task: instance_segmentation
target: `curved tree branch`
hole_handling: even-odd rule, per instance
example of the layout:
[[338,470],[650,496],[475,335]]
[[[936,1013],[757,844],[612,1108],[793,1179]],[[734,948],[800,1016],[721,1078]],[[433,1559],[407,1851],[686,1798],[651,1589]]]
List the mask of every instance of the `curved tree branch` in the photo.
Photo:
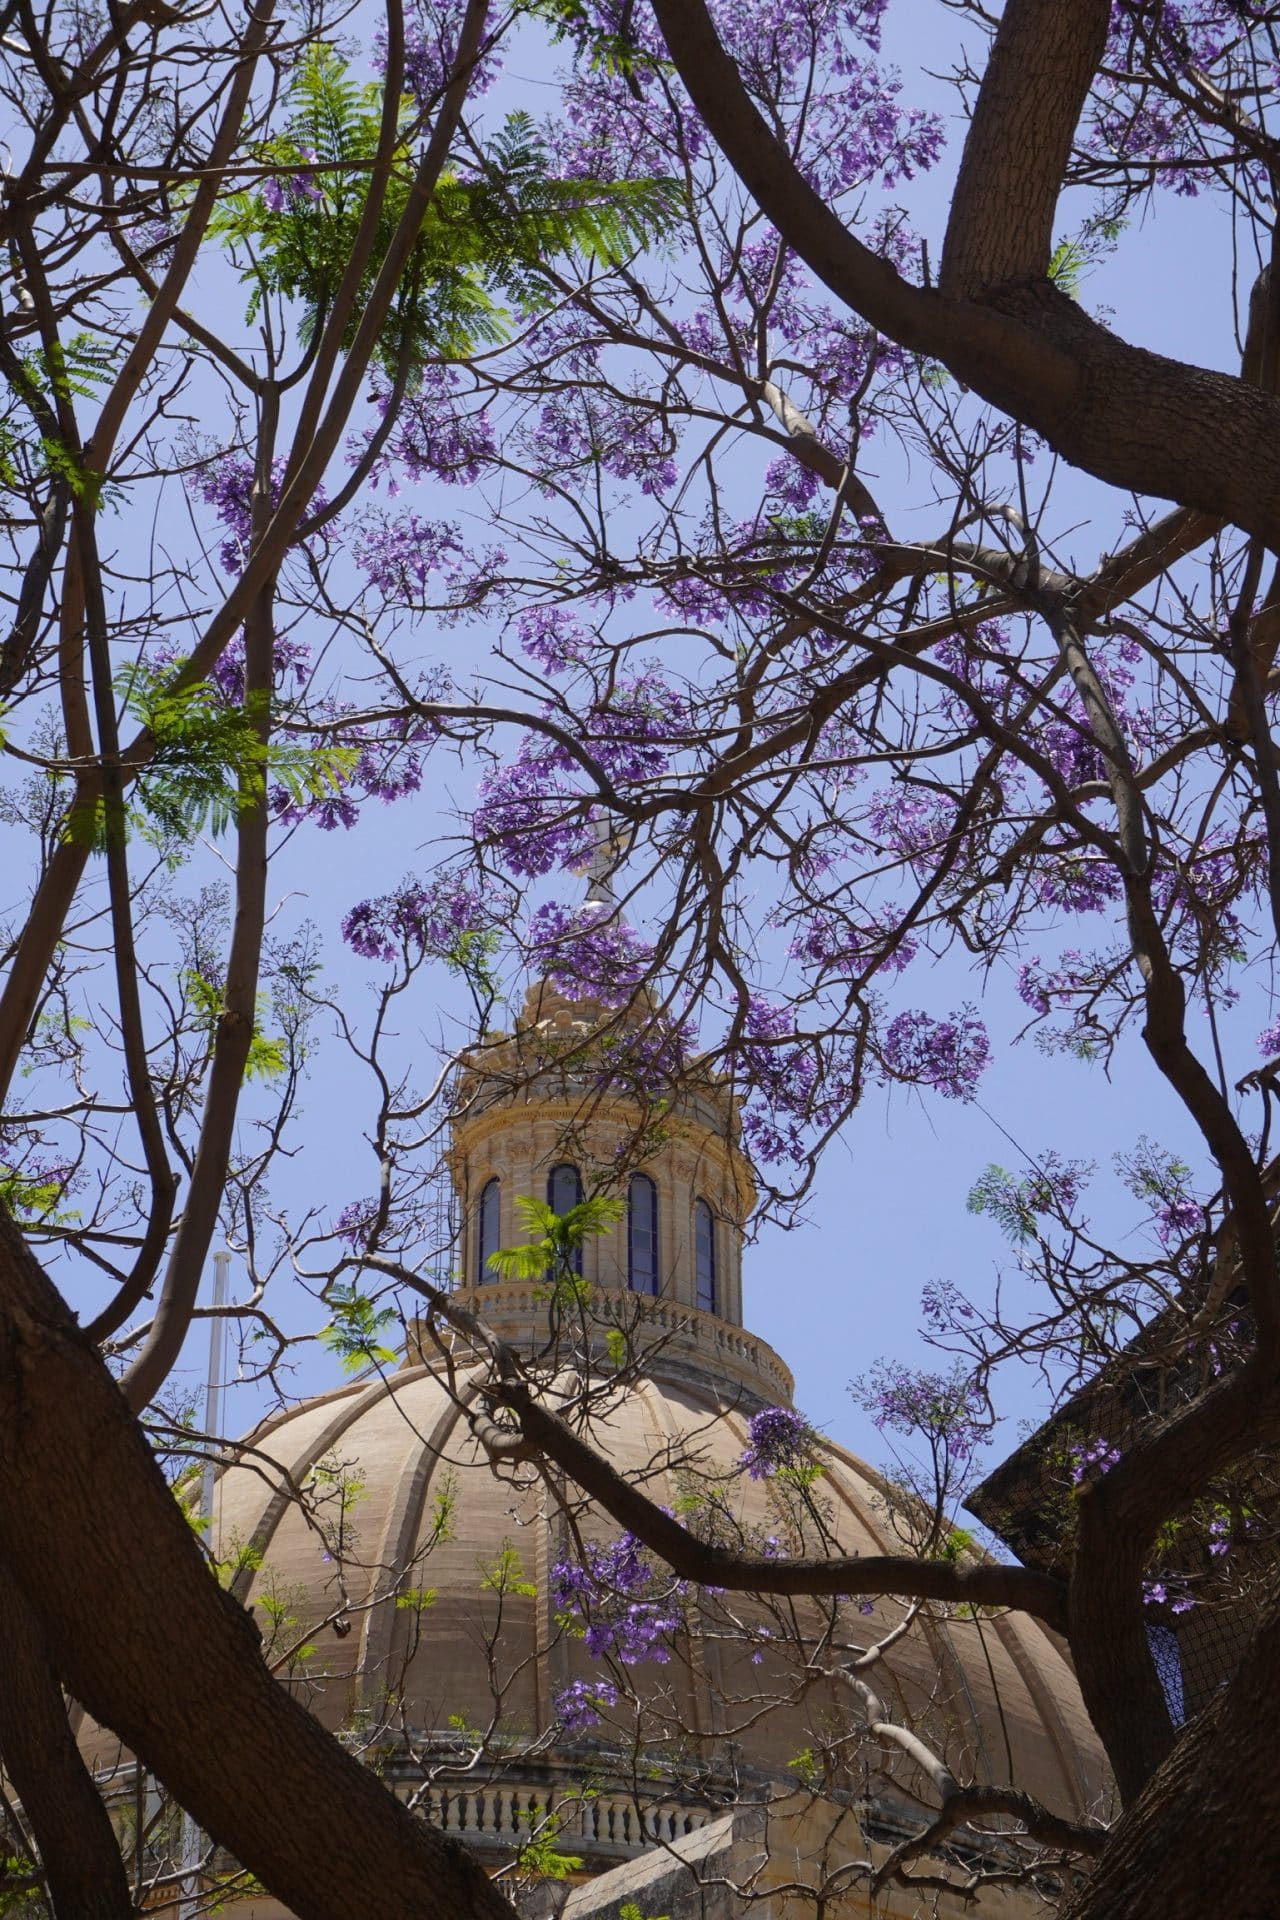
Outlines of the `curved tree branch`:
[[[1241,379],[1157,355],[1115,337],[1045,279],[1001,294],[998,305],[958,299],[911,283],[852,234],[808,182],[755,108],[711,21],[705,0],[651,0],[672,60],[712,135],[765,215],[831,292],[907,350],[940,360],[985,399],[1042,434],[1060,455],[1106,482],[1144,494],[1161,496],[1259,535],[1280,548],[1280,403]],[[1046,75],[1039,110],[1053,113],[1053,82]],[[1092,21],[1099,0],[1085,0]]]
[[103,1800],[82,1761],[38,1622],[24,1595],[0,1559],[0,1758],[40,1850],[46,1885],[57,1920],[130,1920],[133,1904],[120,1850]]

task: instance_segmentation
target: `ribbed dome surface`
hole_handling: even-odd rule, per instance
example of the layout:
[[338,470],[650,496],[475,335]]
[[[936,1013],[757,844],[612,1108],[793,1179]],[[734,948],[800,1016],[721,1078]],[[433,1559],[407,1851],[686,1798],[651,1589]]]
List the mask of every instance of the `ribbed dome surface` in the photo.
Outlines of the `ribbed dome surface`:
[[[568,1523],[532,1474],[497,1476],[483,1460],[441,1370],[415,1364],[392,1378],[342,1387],[267,1423],[249,1439],[253,1451],[220,1478],[214,1518],[219,1557],[245,1556],[237,1590],[254,1604],[281,1669],[326,1725],[376,1740],[391,1764],[422,1778],[403,1750],[404,1735],[421,1755],[457,1751],[461,1727],[488,1731],[521,1779],[533,1758],[573,1774],[627,1773],[615,1756],[643,1750],[660,1798],[680,1772],[686,1801],[734,1772],[745,1788],[795,1783],[797,1758],[855,1730],[862,1716],[853,1694],[824,1680],[798,1689],[799,1656],[775,1618],[754,1647],[722,1629],[718,1600],[702,1606],[703,1634],[676,1637],[669,1662],[628,1669],[642,1706],[620,1701],[595,1728],[568,1733],[557,1723],[556,1698],[568,1684],[603,1672],[558,1621],[551,1568],[571,1547]],[[876,1685],[894,1718],[916,1727],[963,1778],[1014,1782],[1059,1812],[1081,1814],[1098,1806],[1105,1770],[1067,1662],[1050,1633],[1019,1615],[943,1620],[922,1614],[876,1670]],[[778,1489],[739,1472],[752,1402],[689,1365],[687,1352],[677,1378],[661,1366],[614,1401],[594,1437],[615,1465],[672,1508],[712,1482],[727,1487],[738,1524],[758,1538],[779,1532]],[[876,1475],[841,1450],[827,1446],[813,1495],[843,1552],[894,1552]],[[826,1785],[905,1813],[920,1784],[906,1765],[854,1738]],[[852,1626],[861,1640],[872,1642],[902,1618],[901,1605],[886,1601]],[[451,1823],[490,1841],[478,1803]],[[585,1514],[581,1531],[603,1542],[616,1536],[613,1523]],[[745,1603],[736,1616],[758,1630],[769,1616]],[[316,1651],[288,1659],[288,1649],[306,1641]]]

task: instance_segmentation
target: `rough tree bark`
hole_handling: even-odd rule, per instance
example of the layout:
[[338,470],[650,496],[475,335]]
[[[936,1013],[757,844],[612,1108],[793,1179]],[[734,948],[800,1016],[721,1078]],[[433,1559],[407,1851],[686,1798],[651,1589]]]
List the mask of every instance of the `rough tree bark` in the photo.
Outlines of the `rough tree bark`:
[[510,1907],[466,1851],[405,1810],[377,1779],[343,1750],[267,1671],[250,1614],[220,1589],[122,1394],[5,1213],[0,1209],[0,1554],[43,1630],[52,1667],[89,1712],[124,1741],[194,1817],[303,1920],[410,1920],[510,1920]]
[[52,1670],[38,1621],[4,1565],[0,1563],[0,1756],[41,1854],[48,1893],[56,1920],[131,1920],[134,1907],[119,1848],[105,1805],[80,1758],[61,1689]]
[[1280,1598],[1278,1594],[1227,1689],[1191,1726],[1117,1826],[1086,1887],[1065,1909],[1061,1920],[1218,1920],[1275,1920],[1280,1888],[1280,1779],[1275,1764],[1275,1730],[1280,1713]]
[[[908,350],[937,359],[992,404],[1041,433],[1062,457],[1111,485],[1169,499],[1239,526],[1280,549],[1280,402],[1241,379],[1154,354],[1111,334],[1045,278],[1049,257],[1014,283],[990,284],[982,299],[961,298],[911,283],[855,237],[812,189],[754,106],[708,15],[705,0],[651,0],[670,55],[703,120],[757,204],[824,284],[869,323]],[[1026,0],[1002,19],[989,69],[1005,87],[1018,77],[1000,64],[1005,35],[1057,44],[1062,20],[1074,21],[1083,48],[1096,28],[1100,0]],[[986,272],[1007,273],[1012,256],[995,251],[983,205],[993,174],[990,156],[977,156],[969,173],[974,204],[953,211],[953,234],[966,281],[976,269],[981,235],[987,235]],[[1052,79],[1037,61],[1023,80],[1041,85],[1020,110],[1075,125],[1089,79],[1077,50]],[[1061,183],[1050,176],[1057,146],[1046,138],[1026,155],[1028,168],[1010,189],[1038,206],[1056,202]],[[1018,258],[1025,261],[1030,230],[1017,225]],[[979,143],[986,117],[980,97],[972,139]]]

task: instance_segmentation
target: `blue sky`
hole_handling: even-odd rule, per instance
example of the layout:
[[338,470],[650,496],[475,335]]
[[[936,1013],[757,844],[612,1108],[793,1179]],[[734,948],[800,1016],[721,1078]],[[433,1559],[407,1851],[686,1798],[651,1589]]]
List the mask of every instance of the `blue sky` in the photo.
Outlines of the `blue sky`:
[[[829,1153],[802,1224],[790,1232],[767,1228],[746,1259],[747,1322],[777,1348],[796,1372],[798,1404],[832,1437],[877,1461],[885,1444],[846,1393],[847,1382],[878,1355],[917,1356],[919,1291],[940,1276],[982,1295],[1009,1254],[990,1221],[966,1213],[965,1196],[989,1161],[1017,1167],[1019,1151],[1056,1150],[1100,1163],[1093,1218],[1133,1222],[1133,1207],[1109,1173],[1110,1156],[1146,1133],[1195,1160],[1195,1138],[1136,1041],[1122,1046],[1112,1073],[1010,1043],[1023,1012],[1006,971],[985,980],[951,954],[928,983],[930,1005],[976,1001],[996,1041],[996,1059],[974,1104],[962,1105],[903,1091],[873,1090]],[[1228,368],[1235,366],[1229,228],[1217,205],[1164,195],[1085,285],[1081,297],[1125,335],[1157,350]],[[439,836],[456,832],[473,799],[475,770],[437,759],[420,796],[381,812],[352,835],[301,833],[277,864],[272,889],[282,922],[307,915],[321,928],[332,976],[349,1010],[360,1009],[370,970],[346,951],[336,935],[341,914],[355,899],[390,888],[405,871],[431,865]],[[324,1042],[305,1096],[304,1153],[277,1174],[272,1192],[297,1217],[313,1204],[331,1211],[371,1189],[375,1163],[352,1134],[350,1115],[364,1090],[335,1041]],[[1058,474],[1050,524],[1066,551],[1086,567],[1117,535],[1118,503],[1080,475]],[[465,1034],[465,1009],[440,968],[399,1009],[405,1041],[422,1055],[424,1081],[441,1048],[451,1051]],[[887,49],[910,76],[917,61],[940,70],[957,31],[955,15],[921,0],[902,0],[890,13]],[[901,193],[936,261],[963,127],[953,122],[952,142],[937,171]],[[529,39],[509,67],[501,103],[545,109],[549,62]],[[885,476],[905,533],[936,530],[919,477]],[[1044,1404],[1037,1382],[1009,1380],[1004,1399],[1008,1422],[991,1458],[1016,1443],[1018,1422],[1036,1417]],[[1238,1072],[1255,1063],[1252,1038],[1269,1016],[1263,981],[1234,1022]],[[308,1348],[295,1381],[313,1391],[338,1377],[330,1360]],[[482,655],[491,641],[474,630],[457,630],[447,643],[467,660]],[[315,1308],[302,1297],[282,1308],[286,1325],[315,1325]],[[923,97],[954,117],[954,96],[926,81]],[[231,292],[225,318],[229,335],[239,332],[240,294]],[[253,1414],[247,1391],[232,1400],[232,1424]],[[448,510],[481,509],[481,500],[454,493]],[[200,1341],[192,1344],[191,1380],[204,1377]]]

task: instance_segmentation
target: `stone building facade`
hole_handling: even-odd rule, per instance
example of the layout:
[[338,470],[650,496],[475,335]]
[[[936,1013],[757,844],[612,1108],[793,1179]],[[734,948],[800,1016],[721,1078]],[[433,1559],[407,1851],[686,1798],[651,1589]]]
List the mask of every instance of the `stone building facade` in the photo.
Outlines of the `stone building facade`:
[[[404,1798],[505,1874],[533,1838],[574,1864],[561,1881],[515,1873],[512,1890],[529,1915],[615,1913],[798,1920],[813,1904],[779,1885],[828,1884],[827,1914],[869,1912],[857,1859],[876,1861],[919,1824],[929,1791],[904,1756],[862,1736],[860,1701],[836,1669],[851,1647],[895,1636],[875,1678],[889,1714],[930,1743],[961,1780],[1012,1781],[1068,1817],[1097,1814],[1107,1798],[1106,1772],[1061,1644],[1035,1620],[1010,1614],[979,1618],[885,1600],[869,1610],[734,1604],[700,1592],[680,1596],[687,1630],[670,1634],[664,1657],[629,1666],[591,1656],[557,1589],[556,1566],[618,1530],[532,1470],[493,1471],[467,1423],[481,1380],[465,1341],[420,1321],[410,1324],[400,1371],[358,1379],[264,1422],[249,1438],[253,1451],[218,1476],[214,1551],[239,1565],[235,1588],[273,1627],[282,1678]],[[729,1092],[711,1078],[655,1117],[590,1051],[603,1011],[571,1002],[542,983],[530,991],[515,1038],[492,1040],[465,1064],[448,1160],[460,1220],[454,1294],[515,1348],[541,1356],[551,1393],[595,1392],[592,1438],[617,1467],[696,1525],[719,1519],[744,1542],[779,1541],[778,1551],[894,1552],[891,1506],[877,1474],[836,1446],[816,1443],[821,1474],[799,1488],[742,1471],[753,1413],[792,1404],[786,1363],[742,1325],[742,1239],[756,1195]],[[522,1238],[517,1198],[611,1190],[623,1209],[615,1230],[587,1241],[568,1311],[545,1283],[494,1278],[490,1253]],[[614,1694],[592,1717],[567,1716],[564,1701],[609,1673]],[[1038,1905],[1032,1894],[992,1897],[980,1910],[1018,1915]],[[97,1764],[123,1782],[130,1762],[98,1737]],[[917,1903],[890,1889],[874,1910],[905,1919]],[[282,1920],[283,1909],[260,1899],[242,1910],[254,1920]]]

